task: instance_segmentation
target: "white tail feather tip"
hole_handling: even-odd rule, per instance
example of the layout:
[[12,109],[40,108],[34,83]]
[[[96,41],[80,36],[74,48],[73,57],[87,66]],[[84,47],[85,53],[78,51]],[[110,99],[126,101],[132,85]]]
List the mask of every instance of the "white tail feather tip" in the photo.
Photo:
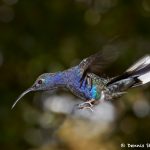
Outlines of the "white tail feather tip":
[[140,79],[144,85],[145,84],[149,82],[150,82],[150,72],[147,73],[138,77],[139,81]]
[[150,64],[150,55],[147,55],[145,56],[138,61],[127,70],[127,72],[133,71],[137,69],[139,67],[145,65],[143,66],[148,66],[146,65]]

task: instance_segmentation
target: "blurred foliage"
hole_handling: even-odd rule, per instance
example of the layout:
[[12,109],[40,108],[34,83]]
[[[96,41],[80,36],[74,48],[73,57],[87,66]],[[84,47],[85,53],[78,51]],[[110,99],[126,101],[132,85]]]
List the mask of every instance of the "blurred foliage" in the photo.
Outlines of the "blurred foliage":
[[116,117],[110,124],[104,124],[102,120],[100,123],[91,123],[86,120],[72,117],[61,113],[57,113],[44,109],[41,93],[36,93],[34,99],[31,94],[25,97],[23,102],[22,100],[12,112],[10,108],[13,102],[22,91],[31,85],[37,76],[44,72],[52,72],[62,70],[74,65],[84,58],[98,51],[110,40],[117,36],[127,42],[128,48],[124,51],[120,57],[106,72],[111,75],[116,75],[124,70],[139,57],[150,52],[150,0],[60,0],[7,0],[1,0],[0,3],[0,83],[1,98],[0,105],[0,145],[1,149],[22,150],[26,149],[33,150],[55,150],[59,149],[72,150],[94,150],[121,149],[120,144],[123,143],[145,143],[150,142],[150,106],[149,102],[150,94],[148,86],[131,90],[126,96],[117,101],[112,102],[116,110]]

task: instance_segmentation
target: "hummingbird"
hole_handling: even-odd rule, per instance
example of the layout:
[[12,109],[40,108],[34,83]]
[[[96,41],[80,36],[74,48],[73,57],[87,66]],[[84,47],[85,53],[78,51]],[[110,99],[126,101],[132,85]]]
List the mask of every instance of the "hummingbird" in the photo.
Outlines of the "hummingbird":
[[[94,106],[102,102],[117,99],[124,95],[127,91],[128,89],[139,86],[143,85],[150,82],[150,55],[147,55],[143,57],[126,70],[125,72],[120,75],[116,76],[112,78],[105,78],[100,76],[101,72],[105,66],[107,64],[111,62],[113,60],[109,58],[111,57],[106,56],[105,53],[100,51],[93,55],[89,56],[89,57],[84,59],[77,65],[66,70],[57,72],[55,73],[45,73],[39,76],[32,86],[22,93],[14,103],[12,107],[12,109],[13,109],[19,100],[28,93],[30,92],[37,91],[47,91],[52,90],[58,88],[66,88],[79,98],[83,100],[83,103],[79,104],[78,104],[77,108],[80,109],[90,109],[92,112]],[[108,54],[114,56],[113,52]]]

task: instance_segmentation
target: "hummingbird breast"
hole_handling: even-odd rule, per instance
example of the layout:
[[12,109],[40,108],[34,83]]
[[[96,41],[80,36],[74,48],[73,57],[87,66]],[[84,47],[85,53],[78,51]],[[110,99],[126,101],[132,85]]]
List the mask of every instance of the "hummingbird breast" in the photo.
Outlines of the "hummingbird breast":
[[93,80],[93,84],[91,85],[87,84],[86,81],[83,81],[82,86],[81,85],[80,78],[81,80],[82,75],[78,67],[75,67],[71,69],[66,72],[67,86],[68,89],[75,95],[80,98],[84,100],[88,100],[92,99],[99,100],[101,97],[101,91],[98,84],[95,83],[94,78],[90,78]]

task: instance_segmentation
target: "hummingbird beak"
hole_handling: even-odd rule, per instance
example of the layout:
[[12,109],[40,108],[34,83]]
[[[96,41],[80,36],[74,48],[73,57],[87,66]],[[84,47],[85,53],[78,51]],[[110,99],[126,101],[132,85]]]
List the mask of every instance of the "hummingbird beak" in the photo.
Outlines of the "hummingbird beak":
[[14,103],[15,104],[13,104],[11,109],[13,109],[20,99],[28,93],[35,90],[34,89],[33,87],[32,87],[28,89],[22,93]]

